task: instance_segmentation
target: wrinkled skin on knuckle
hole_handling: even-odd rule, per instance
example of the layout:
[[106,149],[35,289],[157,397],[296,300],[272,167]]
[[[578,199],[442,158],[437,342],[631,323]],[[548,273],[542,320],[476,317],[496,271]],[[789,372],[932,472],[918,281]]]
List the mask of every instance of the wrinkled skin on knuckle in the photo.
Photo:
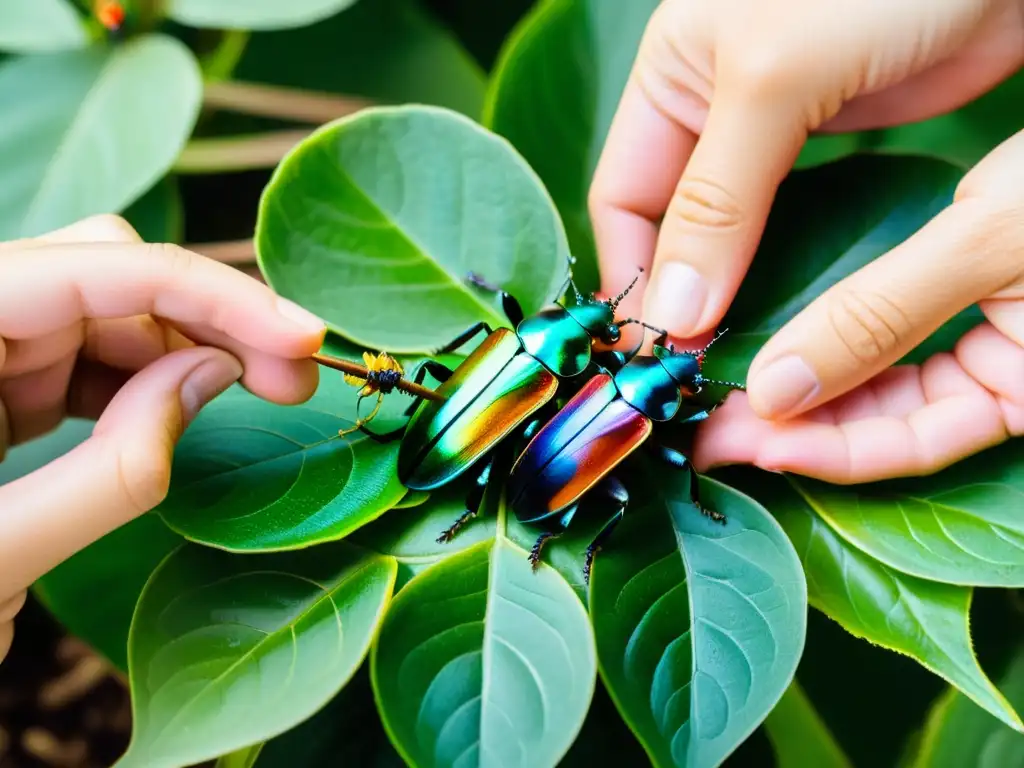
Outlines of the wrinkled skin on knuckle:
[[171,473],[171,462],[165,451],[144,449],[140,446],[126,446],[117,450],[115,463],[118,492],[134,516],[139,516],[151,510],[165,500],[170,489]]
[[857,363],[871,365],[889,361],[912,329],[909,319],[896,303],[879,293],[845,287],[835,290],[827,304],[828,318],[837,340]]
[[735,196],[722,186],[710,180],[684,177],[676,189],[671,208],[673,214],[680,222],[700,229],[716,231],[726,231],[733,230],[741,226],[745,220],[743,209]]

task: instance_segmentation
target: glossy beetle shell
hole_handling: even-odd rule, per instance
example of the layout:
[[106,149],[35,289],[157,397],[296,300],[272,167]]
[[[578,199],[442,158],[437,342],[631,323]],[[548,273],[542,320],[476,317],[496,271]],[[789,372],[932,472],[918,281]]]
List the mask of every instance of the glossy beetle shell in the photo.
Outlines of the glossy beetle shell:
[[512,468],[508,481],[509,506],[521,522],[530,523],[554,516],[577,501],[648,438],[653,428],[653,422],[620,397],[614,379],[607,374],[597,374],[533,438]]
[[413,490],[429,490],[449,482],[464,472],[479,458],[555,395],[558,382],[554,375],[522,350],[519,338],[510,329],[498,328],[483,341],[436,391],[447,398],[444,402],[424,401],[413,415],[399,449],[398,476],[403,485]]
[[660,360],[655,357],[636,357],[631,360],[616,373],[614,381],[623,399],[650,419],[661,422],[669,420],[678,413],[682,400],[680,386],[673,378]]
[[519,323],[517,333],[525,350],[540,361],[546,368],[559,377],[572,377],[585,370],[591,359],[591,337],[583,327],[560,305],[543,310]]

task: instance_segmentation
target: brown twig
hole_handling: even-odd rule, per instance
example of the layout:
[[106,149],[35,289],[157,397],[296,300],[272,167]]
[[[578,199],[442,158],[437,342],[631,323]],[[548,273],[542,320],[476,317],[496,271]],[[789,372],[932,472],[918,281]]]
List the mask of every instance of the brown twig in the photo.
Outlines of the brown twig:
[[365,99],[328,93],[237,81],[209,82],[204,91],[204,103],[207,107],[258,116],[287,119],[319,125],[353,113],[372,105],[371,101]]
[[183,247],[217,261],[232,265],[254,265],[256,260],[253,238],[243,240],[200,243],[186,243]]
[[[312,359],[321,365],[327,367],[362,378],[367,380],[369,373],[368,367],[346,360],[317,353],[312,355]],[[411,395],[436,401],[444,401],[445,397],[432,390],[402,377],[396,385],[397,388]]]

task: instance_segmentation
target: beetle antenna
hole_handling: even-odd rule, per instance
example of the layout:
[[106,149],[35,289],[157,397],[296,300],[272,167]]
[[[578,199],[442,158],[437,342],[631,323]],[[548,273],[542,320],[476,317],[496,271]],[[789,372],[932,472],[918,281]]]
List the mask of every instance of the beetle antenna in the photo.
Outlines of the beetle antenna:
[[737,382],[717,380],[702,377],[701,379],[702,383],[714,384],[727,387],[731,389],[742,391],[746,391],[745,385]]
[[632,318],[627,318],[615,324],[620,328],[621,328],[629,324],[636,324],[640,325],[648,330],[652,331],[659,335],[666,334],[666,331],[660,328],[655,327],[640,320]]
[[573,267],[577,261],[576,257],[570,253],[567,257],[569,274],[568,273],[567,285],[572,287],[575,299],[577,305],[582,305],[584,302],[584,298],[575,283],[573,277]]
[[713,344],[725,334],[728,329],[721,329],[707,344],[704,348],[697,350],[687,350],[686,353],[693,355],[702,363],[706,356],[707,352]]
[[637,282],[640,276],[645,270],[641,267],[638,268],[638,273],[627,287],[610,302],[612,309],[615,310],[620,302],[625,298]]

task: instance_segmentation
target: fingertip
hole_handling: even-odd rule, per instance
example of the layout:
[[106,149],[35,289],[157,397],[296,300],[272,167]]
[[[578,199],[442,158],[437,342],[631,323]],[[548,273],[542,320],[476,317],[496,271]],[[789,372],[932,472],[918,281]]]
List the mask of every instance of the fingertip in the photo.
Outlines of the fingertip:
[[326,322],[296,303],[281,296],[276,296],[275,302],[278,313],[289,325],[289,329],[295,334],[293,349],[294,358],[299,359],[310,356],[319,351],[323,344],[327,331]]
[[240,382],[248,391],[266,401],[281,405],[297,405],[308,401],[313,395],[318,387],[320,374],[318,364],[311,360],[289,360],[261,355],[250,355]]

